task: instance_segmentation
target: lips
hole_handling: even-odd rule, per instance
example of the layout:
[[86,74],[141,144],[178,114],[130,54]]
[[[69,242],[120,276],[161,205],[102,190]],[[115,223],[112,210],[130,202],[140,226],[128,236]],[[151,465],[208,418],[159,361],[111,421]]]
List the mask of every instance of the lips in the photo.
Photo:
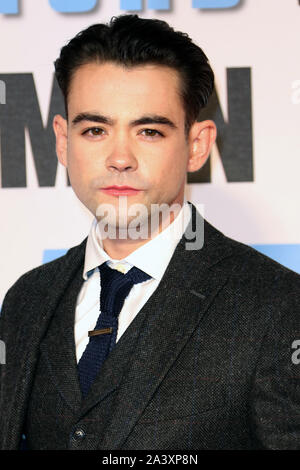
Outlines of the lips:
[[110,187],[102,188],[101,187],[101,191],[106,192],[104,193],[109,194],[115,196],[128,196],[138,194],[141,190],[132,187],[126,186],[108,186]]

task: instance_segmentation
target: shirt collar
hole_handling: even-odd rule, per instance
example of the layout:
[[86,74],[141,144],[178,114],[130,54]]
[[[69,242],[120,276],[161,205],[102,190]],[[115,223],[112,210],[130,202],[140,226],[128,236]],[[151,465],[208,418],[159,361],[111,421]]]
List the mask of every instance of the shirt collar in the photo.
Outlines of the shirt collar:
[[93,270],[106,261],[111,266],[116,263],[121,262],[128,266],[127,270],[135,266],[151,276],[153,278],[160,281],[167,267],[177,245],[186,229],[191,217],[191,210],[186,200],[174,221],[170,224],[160,233],[149,241],[121,260],[112,259],[103,249],[102,242],[100,235],[96,217],[93,222],[89,234],[86,247],[83,277],[86,280]]

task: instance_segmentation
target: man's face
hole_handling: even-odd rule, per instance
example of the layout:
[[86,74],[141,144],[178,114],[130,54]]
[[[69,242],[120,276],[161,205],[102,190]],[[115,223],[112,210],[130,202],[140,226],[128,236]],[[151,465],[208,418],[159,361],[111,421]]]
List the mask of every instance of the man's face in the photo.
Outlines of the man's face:
[[[165,204],[182,203],[192,141],[185,136],[185,113],[179,93],[180,79],[176,71],[170,68],[156,65],[145,65],[127,69],[122,66],[108,62],[103,64],[90,63],[77,69],[71,81],[68,102],[68,123],[61,118],[61,130],[57,134],[57,141],[62,142],[65,135],[65,146],[63,151],[58,151],[60,161],[67,167],[71,184],[76,194],[83,204],[95,215],[101,204],[109,204],[118,211],[120,195],[126,197],[127,207],[137,203],[143,204],[150,214],[152,204]],[[122,190],[123,186],[134,188],[137,191]],[[104,189],[112,186],[121,187],[115,189]]]

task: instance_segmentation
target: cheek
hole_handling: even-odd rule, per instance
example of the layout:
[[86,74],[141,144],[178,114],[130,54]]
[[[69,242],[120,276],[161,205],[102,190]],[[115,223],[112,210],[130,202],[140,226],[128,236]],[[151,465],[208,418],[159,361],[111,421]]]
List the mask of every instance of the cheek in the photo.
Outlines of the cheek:
[[87,149],[82,146],[73,144],[68,147],[68,170],[71,177],[78,182],[85,181],[91,177],[95,172],[95,158],[92,158],[92,154]]
[[176,182],[180,181],[185,177],[187,169],[187,161],[186,150],[183,148],[177,148],[172,151],[167,153],[166,153],[162,162],[162,170],[161,172],[162,176],[166,178],[172,185],[172,181]]
[[154,193],[162,200],[166,200],[173,199],[177,194],[180,189],[185,182],[186,176],[186,167],[185,156],[177,151],[166,153],[159,159],[154,159],[148,179],[151,182],[150,186],[152,190],[150,194]]
[[161,146],[154,149],[152,154],[149,154],[149,158],[143,159],[147,168],[148,166],[149,173],[159,176],[168,176],[170,173],[174,175],[179,175],[186,171],[187,163],[187,150],[186,145],[179,141],[174,141]]

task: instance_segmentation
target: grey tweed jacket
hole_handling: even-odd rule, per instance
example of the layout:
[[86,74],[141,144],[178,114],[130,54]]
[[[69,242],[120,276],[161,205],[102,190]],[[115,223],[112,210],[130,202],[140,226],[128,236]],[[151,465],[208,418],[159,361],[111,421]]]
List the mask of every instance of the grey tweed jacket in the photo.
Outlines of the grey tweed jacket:
[[[35,269],[22,276],[6,294],[0,319],[0,338],[7,345],[6,364],[1,365],[0,400],[0,449],[18,449],[26,422],[31,435],[29,441],[31,448],[53,449],[300,449],[300,364],[295,359],[294,341],[300,338],[300,276],[245,245],[228,238],[204,220],[204,246],[198,250],[186,250],[186,235],[180,241],[157,289],[126,330],[105,362],[86,399],[82,400],[77,376],[73,329],[75,302],[81,283],[86,241],[68,251],[65,256]],[[202,218],[192,205],[192,224]]]

